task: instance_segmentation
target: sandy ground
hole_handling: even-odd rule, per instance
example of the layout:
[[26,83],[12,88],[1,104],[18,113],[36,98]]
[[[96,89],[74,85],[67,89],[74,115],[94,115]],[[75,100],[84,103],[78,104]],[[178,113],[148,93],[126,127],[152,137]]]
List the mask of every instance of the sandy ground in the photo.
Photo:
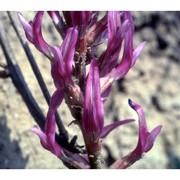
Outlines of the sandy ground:
[[[131,168],[136,169],[136,168],[145,169],[161,169],[180,168],[180,80],[179,76],[180,62],[180,12],[133,12],[136,27],[135,40],[134,45],[147,40],[147,44],[138,61],[134,67],[121,82],[114,84],[109,100],[105,103],[106,124],[112,122],[116,119],[137,118],[136,114],[128,105],[128,99],[132,99],[142,105],[144,109],[148,125],[150,130],[161,123],[163,127],[161,134],[157,139],[153,148],[149,153],[145,154],[141,160],[134,164]],[[67,168],[54,155],[43,149],[39,142],[39,138],[30,131],[35,123],[20,95],[17,91],[9,78],[5,79],[0,78],[0,168],[4,169],[9,168],[21,169],[25,168],[46,169]],[[111,163],[115,158],[122,157],[134,149],[137,142],[137,125],[138,121],[133,123],[119,128],[108,137],[109,138],[103,143],[107,146],[102,150],[104,155]],[[0,12],[0,19],[4,22],[14,53],[23,73],[27,83],[44,114],[47,112],[47,106],[30,66],[18,40],[13,30],[5,12]],[[44,57],[31,45],[30,46],[51,94],[53,93],[54,89],[53,83],[49,72],[50,68],[48,60]],[[71,122],[72,118],[68,111],[65,103],[63,103],[58,110],[70,135],[77,134],[81,145],[81,136],[76,126],[66,126]],[[45,14],[44,27],[44,34],[50,43],[55,44],[60,44],[60,38],[53,27],[49,17]],[[32,19],[34,14],[33,12],[22,12],[28,19]],[[4,55],[0,48],[0,62],[5,62]]]

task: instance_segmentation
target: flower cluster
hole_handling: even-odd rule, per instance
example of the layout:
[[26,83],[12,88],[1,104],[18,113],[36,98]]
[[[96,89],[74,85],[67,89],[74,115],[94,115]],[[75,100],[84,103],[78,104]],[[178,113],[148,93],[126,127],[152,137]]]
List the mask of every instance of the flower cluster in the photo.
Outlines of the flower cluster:
[[[110,93],[112,84],[114,81],[122,79],[134,65],[146,42],[140,43],[135,49],[133,46],[134,26],[132,17],[130,12],[107,12],[100,16],[100,12],[84,11],[68,11],[62,12],[52,11],[48,13],[61,37],[64,40],[60,46],[52,46],[45,41],[42,34],[42,21],[44,12],[38,12],[33,21],[28,22],[19,12],[18,16],[26,35],[27,39],[42,53],[51,61],[51,73],[56,89],[51,99],[46,119],[45,127],[42,131],[36,126],[31,130],[39,136],[42,146],[54,154],[64,162],[74,168],[103,168],[104,162],[101,152],[103,139],[105,139],[109,133],[117,127],[135,121],[131,119],[122,120],[108,125],[104,125],[104,110],[103,105],[107,99]],[[85,154],[74,153],[61,146],[55,139],[55,129],[56,125],[55,118],[55,112],[60,105],[64,98],[76,123],[82,132],[85,144]],[[129,101],[129,106],[137,112],[139,119],[139,139],[136,148],[128,155],[114,162],[109,168],[126,168],[141,158],[143,154],[149,151],[152,147],[155,140],[161,129],[161,125],[158,126],[149,134],[144,114],[141,106],[130,100]],[[100,44],[107,42],[105,50],[98,56],[96,54]],[[120,52],[123,58],[119,61]]]

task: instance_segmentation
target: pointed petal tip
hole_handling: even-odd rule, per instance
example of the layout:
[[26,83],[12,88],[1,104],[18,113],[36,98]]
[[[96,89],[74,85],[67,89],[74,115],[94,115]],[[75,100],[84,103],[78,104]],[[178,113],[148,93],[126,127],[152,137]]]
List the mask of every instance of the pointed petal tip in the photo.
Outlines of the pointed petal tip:
[[19,12],[17,12],[18,20],[19,18],[20,22],[24,21],[25,19],[23,15]]
[[30,26],[24,17],[20,12],[17,12],[17,15],[20,22],[24,29],[26,30],[26,28],[24,27],[29,26]]
[[[138,46],[138,51],[141,52],[147,43],[148,42],[145,41],[141,42]],[[139,54],[140,54],[140,53],[139,52]]]
[[35,19],[40,18],[40,16],[43,16],[44,12],[45,11],[38,11],[35,17]]
[[34,126],[31,128],[31,132],[32,130],[33,132],[37,130],[38,129],[40,128],[36,125],[32,125]]
[[161,125],[159,125],[157,126],[159,130],[161,130],[163,126]]
[[138,52],[139,50],[138,56],[140,53],[144,48],[147,43],[148,42],[144,41],[138,45]]
[[130,99],[128,99],[128,103],[131,107],[132,108],[134,109],[134,102]]
[[154,127],[153,133],[156,135],[154,136],[158,136],[161,131],[163,126],[161,125],[159,125],[155,128]]
[[130,107],[136,111],[139,111],[137,110],[142,109],[140,105],[137,104],[130,99],[128,99],[128,104],[129,102]]
[[19,12],[17,12],[17,15],[19,19],[21,18],[22,14]]
[[144,42],[140,43],[141,46],[145,46],[147,43],[147,41],[142,41]]
[[34,31],[36,30],[40,31],[39,30],[41,27],[42,22],[44,13],[44,11],[38,11],[35,17],[34,18],[33,23]]
[[146,145],[145,143],[144,152],[148,153],[146,152],[150,151],[153,146],[155,141],[157,137],[161,131],[162,125],[158,125],[158,126],[154,128],[150,134],[148,135]]

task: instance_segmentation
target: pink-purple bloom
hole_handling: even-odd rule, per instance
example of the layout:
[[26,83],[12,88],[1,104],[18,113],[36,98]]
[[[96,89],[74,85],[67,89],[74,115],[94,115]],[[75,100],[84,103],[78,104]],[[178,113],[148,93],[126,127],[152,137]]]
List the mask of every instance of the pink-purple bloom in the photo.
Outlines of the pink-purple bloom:
[[142,107],[131,100],[129,100],[129,104],[131,107],[131,108],[135,110],[138,115],[139,119],[139,136],[137,145],[135,149],[128,155],[119,160],[118,160],[110,167],[113,168],[117,168],[122,169],[126,168],[130,166],[137,161],[142,157],[144,153],[146,153],[151,150],[152,147],[156,138],[160,132],[162,127],[163,126],[159,125],[156,127],[150,132],[148,130],[144,113]]
[[57,143],[56,139],[55,138],[55,128],[56,130],[55,123],[55,111],[59,106],[61,103],[63,99],[64,90],[62,89],[57,89],[53,95],[52,95],[50,104],[46,119],[45,127],[43,131],[39,129],[36,125],[32,128],[32,131],[39,136],[40,140],[41,143],[43,147],[55,155],[60,159],[64,161],[65,163],[69,163],[77,168],[89,168],[89,164],[87,160],[82,156],[76,153],[72,153],[65,149]]
[[63,152],[62,147],[60,147],[59,143],[58,145],[55,139],[55,111],[61,103],[63,99],[63,89],[58,89],[53,95],[51,99],[51,100],[48,113],[47,112],[46,122],[45,126],[44,131],[42,131],[36,126],[33,127],[32,130],[35,133],[39,136],[41,143],[44,148],[48,150],[54,154],[59,158],[60,158],[63,156]]
[[101,96],[100,78],[99,76],[98,65],[96,61],[92,60],[90,65],[90,69],[86,84],[85,98],[84,103],[84,108],[82,120],[82,126],[85,136],[88,140],[89,141],[97,141],[101,139],[103,139],[114,129],[119,126],[134,121],[131,119],[125,120],[117,122],[114,123],[106,126],[104,126],[104,115],[103,102]]
[[[98,158],[101,155],[102,143],[111,131],[120,126],[135,121],[131,119],[122,120],[105,126],[104,113],[104,104],[110,94],[111,86],[114,81],[122,79],[134,65],[145,45],[145,42],[140,43],[135,49],[133,45],[134,29],[133,19],[130,12],[126,12],[112,11],[104,13],[103,17],[99,18],[99,12],[89,11],[67,11],[60,13],[56,11],[49,11],[48,13],[54,24],[61,36],[63,41],[61,45],[49,45],[43,37],[41,27],[44,12],[38,12],[33,21],[28,22],[21,14],[17,14],[25,32],[27,39],[42,53],[51,61],[51,73],[56,89],[51,99],[46,119],[45,127],[42,131],[36,126],[31,130],[39,136],[42,146],[54,154],[64,162],[70,166],[76,168],[99,168],[103,162]],[[56,130],[55,112],[58,108],[64,99],[74,119],[74,123],[78,125],[82,133],[85,144],[84,154],[72,152],[61,145],[55,138]],[[145,117],[141,106],[129,100],[130,107],[135,110],[139,118],[139,138],[136,148],[128,155],[114,162],[109,168],[127,168],[142,157],[143,154],[149,151],[152,147],[156,138],[160,132],[162,126],[160,125],[150,132],[148,130]],[[96,51],[105,40],[107,40],[107,46],[99,56],[96,55]],[[118,58],[122,52],[122,59]],[[89,69],[86,65],[90,65]]]
[[73,27],[77,26],[81,28],[82,27],[87,25],[89,21],[92,14],[92,12],[90,11],[71,11],[67,12],[66,10],[65,14],[65,18],[69,21],[65,21],[68,22],[68,26],[73,26]]
[[41,52],[46,56],[51,59],[51,48],[49,44],[45,41],[42,35],[42,31],[41,29],[42,25],[42,21],[44,12],[40,11],[39,11],[34,18],[33,21],[27,22],[23,16],[19,13],[18,14],[19,19],[25,32],[25,34],[28,40]]
[[76,28],[69,28],[66,34],[66,36],[60,48],[56,46],[53,46],[52,49],[54,63],[52,65],[52,74],[56,87],[62,86],[64,84],[65,87],[68,84],[73,84],[71,76],[73,68],[73,62],[75,50],[75,46],[77,41],[77,37],[78,33]]
[[[135,63],[145,45],[145,42],[139,44],[135,50],[134,51],[133,44],[134,26],[132,18],[130,12],[108,12],[108,40],[107,49],[104,51],[99,59],[99,63],[100,75],[103,79],[102,83],[103,89],[103,97],[106,98],[109,94],[111,85],[114,80],[118,80],[123,78],[130,69]],[[122,49],[122,44],[124,40],[123,55],[119,65],[118,62],[119,55]],[[123,20],[121,23],[121,16],[123,16]]]

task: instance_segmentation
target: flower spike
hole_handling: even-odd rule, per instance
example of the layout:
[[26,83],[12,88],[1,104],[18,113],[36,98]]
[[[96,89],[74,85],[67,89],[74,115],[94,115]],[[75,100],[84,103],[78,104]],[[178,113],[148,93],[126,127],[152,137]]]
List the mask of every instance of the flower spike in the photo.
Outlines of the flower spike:
[[[132,16],[130,12],[116,11],[110,11],[103,13],[92,11],[65,11],[61,12],[55,11],[47,11],[63,41],[61,45],[49,45],[43,37],[42,32],[43,11],[39,11],[31,22],[27,22],[25,18],[18,12],[18,16],[27,38],[40,52],[50,59],[51,65],[51,73],[56,89],[50,100],[49,108],[47,114],[44,130],[40,130],[37,126],[32,127],[32,131],[39,136],[42,146],[49,151],[62,160],[65,165],[70,168],[104,168],[104,159],[102,155],[102,144],[106,137],[116,128],[120,126],[135,121],[132,119],[128,119],[120,121],[104,126],[104,109],[103,104],[107,99],[111,91],[112,83],[116,80],[122,79],[135,64],[139,56],[145,45],[145,42],[140,43],[135,49],[133,45],[134,31],[135,30]],[[160,133],[162,125],[155,127],[150,133],[147,126],[145,116],[142,107],[129,99],[129,106],[137,113],[139,129],[138,134],[138,141],[135,149],[125,157],[114,162],[109,168],[127,168],[138,160],[153,147],[156,138]],[[78,146],[76,143],[76,135],[70,142],[61,140],[56,133],[56,129],[55,112],[64,99],[67,105],[75,122],[79,127],[82,132],[84,142],[84,146]],[[98,50],[99,45],[106,41],[106,47],[102,52]],[[64,125],[59,122],[58,126]],[[118,57],[122,54],[122,58]]]

